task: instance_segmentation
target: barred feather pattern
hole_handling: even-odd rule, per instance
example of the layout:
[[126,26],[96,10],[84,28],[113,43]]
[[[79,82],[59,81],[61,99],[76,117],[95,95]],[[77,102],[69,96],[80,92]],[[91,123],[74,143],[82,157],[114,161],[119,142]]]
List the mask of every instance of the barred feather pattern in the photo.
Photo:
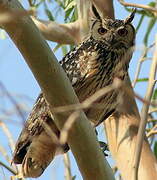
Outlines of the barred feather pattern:
[[[114,78],[117,77],[124,80],[127,75],[129,64],[132,54],[132,46],[134,45],[135,35],[134,27],[130,23],[132,20],[128,18],[125,20],[115,20],[107,19],[103,20],[99,19],[95,20],[92,25],[89,37],[83,42],[66,55],[60,63],[68,77],[81,103],[96,92],[96,91],[113,83]],[[53,120],[53,116],[49,110],[49,106],[44,97],[43,93],[41,93],[38,98],[28,119],[20,135],[16,145],[13,157],[13,163],[22,164],[22,172],[25,177],[39,177],[55,156],[57,151],[57,146],[45,131],[42,125],[43,122],[47,123],[53,132],[59,137],[60,133]],[[99,124],[113,113],[117,109],[118,105],[117,97],[119,93],[117,89],[106,94],[95,103],[100,103],[103,108],[97,110],[90,108],[84,111],[89,119],[95,124]],[[63,145],[63,152],[67,152],[69,149],[68,144]]]

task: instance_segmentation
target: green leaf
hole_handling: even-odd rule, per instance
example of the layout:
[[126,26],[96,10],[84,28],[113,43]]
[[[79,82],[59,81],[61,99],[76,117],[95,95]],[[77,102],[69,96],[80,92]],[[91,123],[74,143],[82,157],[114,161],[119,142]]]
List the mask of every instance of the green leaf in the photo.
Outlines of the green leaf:
[[65,1],[60,0],[56,0],[54,1],[58,4],[59,8],[65,9],[65,3],[64,5]]
[[74,8],[71,8],[67,10],[65,14],[65,21],[66,23],[69,18],[70,20],[70,14],[72,13],[73,9]]
[[73,45],[69,45],[70,51],[74,49],[75,46]]
[[[155,18],[154,14],[150,11],[144,10],[145,9],[139,10],[137,8],[136,13],[136,14],[140,14],[146,16]],[[132,8],[125,7],[125,8],[128,12],[132,12]]]
[[148,6],[155,7],[156,5],[157,4],[153,1],[152,0],[149,4],[148,2]]
[[148,81],[148,78],[141,78],[136,81],[138,82],[144,82]]
[[157,141],[155,141],[154,146],[154,152],[156,159],[157,157]]
[[61,47],[62,51],[64,57],[68,52],[67,46],[65,45],[64,45]]
[[72,177],[72,180],[75,180],[76,179],[76,175]]
[[73,9],[72,15],[70,21],[71,22],[73,22],[77,20],[78,19],[77,8],[75,6]]
[[54,53],[63,45],[59,44],[58,44],[54,47],[53,51]]
[[136,33],[138,31],[143,21],[145,16],[142,14],[140,18],[139,22],[136,28]]
[[155,100],[157,99],[157,88],[156,88],[153,93],[152,99]]
[[49,19],[49,20],[54,21],[54,18],[50,10],[46,8],[45,7],[45,12]]
[[74,7],[75,5],[76,7],[76,2],[74,0],[72,1],[66,6],[65,11],[66,11]]
[[68,5],[71,1],[72,0],[64,0],[64,6],[67,7]]
[[146,33],[143,41],[146,46],[147,46],[148,42],[148,40],[150,33],[152,30],[156,22],[156,18],[151,18],[149,21]]

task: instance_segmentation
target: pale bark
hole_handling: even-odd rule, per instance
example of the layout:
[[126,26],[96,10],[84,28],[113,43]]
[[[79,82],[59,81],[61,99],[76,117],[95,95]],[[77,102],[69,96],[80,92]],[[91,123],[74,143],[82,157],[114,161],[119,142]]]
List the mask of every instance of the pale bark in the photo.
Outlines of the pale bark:
[[[135,101],[133,97],[128,96],[128,94],[125,94],[123,98],[124,98],[124,104],[122,105],[123,111],[122,113],[116,113],[111,117],[107,119],[104,123],[108,141],[109,147],[110,150],[112,155],[116,162],[116,164],[124,180],[130,180],[132,179],[133,167],[135,152],[136,145],[137,141],[137,134],[140,121],[140,119],[139,115]],[[157,178],[157,166],[155,157],[152,152],[146,139],[145,138],[143,145],[140,164],[139,167],[138,180],[152,180]],[[129,85],[130,87],[130,83],[129,81]]]
[[113,1],[111,0],[90,0],[93,1],[98,10],[101,14],[101,15],[103,18],[108,17],[114,19],[114,14]]
[[[122,105],[123,113],[116,113],[110,118],[104,122],[106,128],[106,132],[108,139],[109,147],[113,157],[114,158],[124,180],[131,180],[131,172],[133,169],[133,161],[135,150],[136,143],[137,139],[137,133],[140,121],[140,119],[137,107],[134,98],[129,96],[126,93],[124,96],[124,104]],[[157,179],[157,167],[156,160],[151,150],[149,145],[146,140],[144,140],[139,169],[139,180],[148,180]],[[96,6],[102,13],[104,17],[106,16],[114,18],[113,5],[111,0],[104,0],[96,1],[98,0],[93,0]],[[84,37],[80,37],[80,28],[77,23],[76,30],[78,34],[72,38],[75,38],[68,43],[75,42],[73,43],[78,43]],[[21,33],[22,26],[17,28],[13,22],[12,26],[8,26],[10,32],[14,37],[13,31],[18,31]],[[69,28],[64,28],[57,33],[56,40],[58,36],[58,40],[64,32],[66,32],[65,29],[70,32]],[[75,140],[78,141],[78,146],[80,145],[80,140],[76,139],[81,137],[84,139],[85,137],[78,134],[74,134],[77,132],[73,132],[73,135],[78,136]],[[36,72],[39,77],[41,72],[43,71],[41,64],[39,63],[41,67],[38,68],[41,70],[38,72]],[[76,146],[75,147],[71,146],[73,152],[78,150],[74,148],[80,148]],[[47,83],[45,83],[40,85],[45,88],[47,88]],[[63,38],[62,43],[67,43],[67,40]],[[43,77],[41,81],[45,82],[45,77]],[[86,151],[84,147],[81,147],[82,151]],[[81,155],[76,153],[77,159]],[[79,26],[83,26],[84,23],[79,23]],[[84,152],[85,156],[89,154],[88,152]],[[55,65],[54,71],[57,70],[58,72],[58,67],[57,69]],[[63,100],[63,99],[60,100],[61,97],[58,97],[59,102]],[[49,95],[51,101],[51,94],[48,93],[48,97]],[[83,32],[81,36],[85,36],[83,35],[87,32]],[[64,91],[63,95],[69,92]],[[58,81],[58,77],[56,77],[55,81]],[[19,36],[16,32],[16,35],[19,39]],[[49,92],[49,89],[46,89],[46,92]],[[30,55],[34,50],[28,50],[31,51]],[[51,82],[53,77],[50,76]],[[91,135],[90,140],[94,137]],[[62,28],[58,24],[57,27]],[[0,0],[1,3],[5,0]],[[31,47],[35,46],[32,43]],[[26,50],[26,54],[29,52]],[[44,57],[38,57],[40,59]],[[84,131],[80,133],[86,133]],[[87,168],[84,165],[83,168]],[[39,26],[37,27],[41,30]],[[29,33],[34,33],[30,31]],[[47,82],[50,80],[48,78]],[[61,84],[60,87],[63,88]],[[56,94],[58,92],[58,88],[57,90]],[[66,101],[64,101],[64,102],[66,105]],[[78,41],[76,42],[76,38]],[[50,39],[51,37],[47,38]],[[32,41],[32,39],[29,40]],[[38,44],[35,45],[38,46]],[[38,36],[38,31],[37,34]],[[53,103],[55,102],[50,102]],[[57,105],[59,104],[54,104]],[[72,144],[72,139],[71,142]]]
[[[71,112],[67,112],[60,114],[54,114],[53,108],[58,106],[78,103],[78,99],[73,90],[68,79],[63,70],[58,63],[56,59],[48,45],[32,21],[28,16],[23,17],[18,17],[9,22],[1,24],[9,35],[21,52],[32,71],[46,97],[46,98],[50,105],[50,110],[54,115],[55,121],[60,129],[62,128],[64,124],[70,113]],[[70,131],[69,135],[68,142],[77,162],[79,168],[81,172],[84,179],[91,180],[101,180],[114,179],[112,172],[100,149],[98,142],[97,142],[95,133],[85,115],[81,110],[79,119],[74,123]],[[17,11],[22,9],[20,3],[16,0],[0,0],[0,13],[6,10],[12,13],[12,9],[13,10]]]
[[[140,118],[137,106],[135,100],[133,96],[131,97],[127,94],[125,93],[123,97],[124,100],[121,108],[124,112],[118,113],[118,112],[109,118],[104,122],[106,132],[109,146],[109,148],[119,170],[124,180],[131,180],[133,171],[135,151],[137,143],[137,135],[140,122]],[[157,179],[157,162],[153,153],[151,150],[146,138],[144,140],[139,167],[138,174],[138,180],[153,180]],[[107,16],[113,18],[113,7],[111,4],[112,0],[104,0],[104,4],[110,4],[106,12]],[[128,79],[127,85],[130,89],[131,88],[131,84],[129,80]]]
[[73,23],[63,24],[59,24],[53,21],[48,21],[40,20],[34,17],[32,17],[32,19],[41,32],[45,38],[45,39],[56,42],[60,44],[78,44],[76,43],[80,42],[79,27],[79,22],[77,21]]
[[[34,17],[32,17],[32,19],[41,32],[47,40],[50,40],[56,42],[60,44],[77,44],[83,40],[87,35],[89,32],[89,27],[90,23],[89,23],[92,13],[91,15],[90,8],[90,1],[92,0],[85,0],[87,1],[82,0],[78,0],[77,2],[78,16],[78,20],[72,23],[64,24],[59,24],[55,22],[51,21],[47,21],[38,19]],[[106,17],[107,16],[113,18],[114,18],[114,12],[113,5],[112,1],[104,0],[93,0],[93,1],[99,12],[100,14],[101,12],[102,17]]]

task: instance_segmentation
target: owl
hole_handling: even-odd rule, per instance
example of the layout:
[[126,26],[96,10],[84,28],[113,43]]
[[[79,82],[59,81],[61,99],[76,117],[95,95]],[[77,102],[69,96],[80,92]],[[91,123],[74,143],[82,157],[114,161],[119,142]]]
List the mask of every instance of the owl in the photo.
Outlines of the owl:
[[[112,84],[115,77],[117,77],[124,80],[128,72],[129,62],[132,56],[132,47],[134,46],[135,36],[135,29],[131,23],[134,17],[135,11],[132,12],[131,15],[124,20],[114,20],[107,18],[102,19],[94,9],[95,17],[91,22],[90,32],[88,36],[81,44],[76,47],[65,56],[60,63],[71,83],[78,97],[80,102],[82,102],[87,98],[94,94],[97,91],[102,88]],[[49,106],[44,97],[44,93],[41,93],[38,98],[18,139],[13,156],[13,162],[16,164],[22,164],[22,172],[24,177],[32,177],[34,178],[38,177],[43,173],[45,169],[53,159],[55,155],[59,153],[56,143],[53,140],[43,128],[43,123],[47,124],[59,139],[60,132],[53,120],[53,114],[50,113]],[[117,98],[118,94],[118,90],[113,90],[94,103],[100,103],[103,108],[95,109],[89,108],[84,111],[89,120],[91,120],[95,125],[99,124],[111,115],[118,107],[118,102]],[[62,146],[63,152],[66,152],[70,149],[67,143]]]

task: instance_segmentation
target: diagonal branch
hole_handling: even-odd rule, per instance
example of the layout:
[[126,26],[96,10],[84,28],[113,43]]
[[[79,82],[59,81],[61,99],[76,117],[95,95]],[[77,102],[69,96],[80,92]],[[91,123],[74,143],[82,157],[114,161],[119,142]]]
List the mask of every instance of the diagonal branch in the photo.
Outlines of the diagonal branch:
[[150,11],[154,13],[155,16],[157,12],[157,8],[152,7],[148,5],[141,4],[131,3],[126,2],[123,0],[119,0],[119,1],[122,5],[127,6],[138,8],[142,8],[146,10]]
[[77,2],[78,18],[80,30],[80,35],[79,33],[81,40],[81,41],[88,35],[89,31],[90,24],[89,24],[91,16],[90,18],[90,9],[91,5],[90,0],[85,0],[87,1],[82,0],[78,0]]
[[79,23],[78,21],[71,23],[63,24],[59,24],[53,21],[48,21],[40,20],[34,17],[32,17],[32,19],[41,32],[47,40],[53,41],[58,43],[61,44],[78,44],[76,43],[80,42],[79,29]]
[[[19,49],[32,71],[43,91],[47,100],[50,105],[50,110],[54,116],[55,122],[61,130],[66,120],[69,115],[69,111],[61,114],[53,114],[53,107],[61,106],[70,104],[74,104],[78,103],[78,99],[73,90],[70,83],[63,70],[60,66],[48,45],[32,21],[29,17],[19,17],[10,22],[3,24],[3,27],[9,35]],[[97,142],[95,133],[85,115],[81,110],[79,120],[74,123],[70,131],[70,134],[68,139],[68,143],[70,146],[78,165],[84,179],[88,179],[93,180],[98,179],[103,180],[113,180],[114,178],[113,174],[99,147],[99,143]],[[7,0],[0,0],[0,11],[7,9],[9,10],[14,9],[17,11],[22,9],[20,3],[16,0],[9,1]],[[97,161],[94,160],[97,159]]]
[[[137,141],[137,134],[140,121],[140,118],[136,103],[133,97],[134,96],[128,96],[127,93],[124,93],[123,98],[123,103],[121,107],[120,106],[121,112],[117,112],[112,116],[109,118],[104,122],[105,128],[110,150],[118,168],[120,171],[123,178],[124,179],[130,180],[133,169],[133,158],[135,153],[135,149]],[[142,150],[141,158],[139,166],[138,177],[139,180],[148,180],[157,179],[156,167],[156,163],[157,163],[153,153],[151,150],[149,145],[146,139],[144,139]],[[126,82],[126,86],[132,90],[131,85],[129,78]],[[107,15],[111,17],[110,14],[113,9],[111,5],[109,10],[108,8],[108,10],[109,14]],[[105,0],[106,4],[114,3],[110,0]],[[125,159],[124,157],[125,154]]]
[[14,175],[17,175],[17,172],[13,169],[11,168],[1,161],[0,162],[0,166],[3,166],[5,168]]

